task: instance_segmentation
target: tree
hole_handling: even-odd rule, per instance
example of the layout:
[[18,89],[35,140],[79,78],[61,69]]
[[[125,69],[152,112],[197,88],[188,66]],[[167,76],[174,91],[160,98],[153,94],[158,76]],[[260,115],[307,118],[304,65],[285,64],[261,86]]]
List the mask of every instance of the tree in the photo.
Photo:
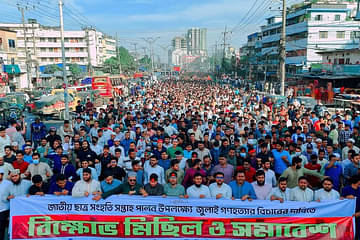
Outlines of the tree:
[[135,70],[135,61],[133,57],[126,48],[122,47],[118,47],[118,53],[120,57],[120,60],[117,55],[116,57],[112,57],[106,60],[105,61],[103,65],[103,71],[107,73],[115,74],[119,74],[119,65],[121,64],[122,71],[125,72],[130,72]]
[[59,66],[55,64],[51,64],[53,65],[49,65],[45,67],[44,73],[47,74],[53,74],[57,71],[62,71],[62,68]]
[[75,78],[76,77],[80,77],[83,73],[83,71],[78,64],[68,64],[69,68],[69,70]]

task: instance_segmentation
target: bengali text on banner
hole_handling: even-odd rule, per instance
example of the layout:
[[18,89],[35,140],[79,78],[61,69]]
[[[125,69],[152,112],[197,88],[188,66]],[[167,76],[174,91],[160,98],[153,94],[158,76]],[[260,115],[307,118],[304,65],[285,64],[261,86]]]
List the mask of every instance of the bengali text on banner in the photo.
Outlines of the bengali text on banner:
[[57,196],[48,196],[18,197],[11,200],[10,232],[12,239],[120,239],[128,238],[137,239],[145,238],[168,239],[182,238],[191,239],[206,239],[210,238],[225,239],[322,239],[326,240],[335,239],[349,240],[354,238],[354,220],[352,216],[355,210],[355,200],[340,200],[336,201],[303,203],[299,202],[287,202],[283,203],[266,201],[240,201],[205,199],[188,199],[132,196],[113,196],[107,199],[96,202],[90,198],[55,197]]

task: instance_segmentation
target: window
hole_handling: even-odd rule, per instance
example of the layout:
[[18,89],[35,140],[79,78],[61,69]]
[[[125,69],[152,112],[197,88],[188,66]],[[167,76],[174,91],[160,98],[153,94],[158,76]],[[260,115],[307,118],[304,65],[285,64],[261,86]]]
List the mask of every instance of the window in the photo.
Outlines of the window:
[[334,21],[335,20],[336,21],[340,21],[340,15],[335,15]]
[[340,39],[344,39],[345,37],[345,31],[337,31],[336,34],[336,38]]
[[323,16],[321,15],[316,15],[315,17],[315,21],[322,21],[323,20]]
[[45,38],[40,38],[40,42],[45,42]]
[[49,48],[49,52],[54,52],[54,48]]
[[346,58],[345,63],[346,64],[350,64],[350,58]]
[[11,39],[8,40],[9,48],[15,48],[16,47],[15,44],[15,40]]
[[338,62],[338,59],[335,58],[334,61],[335,66]]
[[326,31],[320,31],[319,33],[319,37],[320,39],[324,39],[328,38],[328,32]]
[[339,59],[339,64],[344,64],[345,61],[344,58],[340,58],[342,59]]
[[40,52],[41,51],[42,52],[46,52],[46,48],[41,48]]

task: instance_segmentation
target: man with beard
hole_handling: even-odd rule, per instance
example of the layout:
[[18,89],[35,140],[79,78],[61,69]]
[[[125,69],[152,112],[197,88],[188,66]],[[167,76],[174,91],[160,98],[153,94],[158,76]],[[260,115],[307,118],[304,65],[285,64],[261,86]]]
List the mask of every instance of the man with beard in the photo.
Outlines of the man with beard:
[[263,170],[265,174],[265,183],[268,184],[272,185],[272,187],[276,187],[276,178],[275,173],[274,171],[270,169],[271,165],[270,161],[269,159],[266,159],[262,160],[262,168],[259,170]]
[[254,189],[257,199],[261,200],[265,200],[269,193],[271,192],[272,188],[271,184],[265,184],[265,172],[262,170],[258,170],[255,175],[255,179],[257,180],[251,183]]
[[203,181],[203,177],[201,173],[197,172],[196,174],[195,172],[194,179],[193,177],[194,184],[187,189],[187,197],[194,198],[211,198],[211,196],[209,188],[207,186],[202,184]]
[[303,167],[302,166],[302,159],[298,157],[294,157],[292,160],[292,165],[285,170],[280,177],[287,178],[289,188],[293,188],[297,186],[298,180],[300,177],[304,176],[304,174],[315,176],[321,179],[322,179],[325,177],[316,171],[307,169]]
[[95,163],[95,161],[97,157],[96,153],[89,148],[89,144],[86,140],[82,142],[82,150],[78,152],[78,157],[80,160],[81,163],[83,160],[87,160],[88,161],[90,166],[93,167],[94,167]]
[[9,201],[8,201],[5,199],[1,198],[1,196],[5,196],[5,191],[11,183],[11,182],[5,179],[4,176],[4,170],[0,168],[0,239],[3,239],[5,234],[5,229],[8,224],[7,220],[9,216]]
[[290,190],[290,201],[308,202],[313,201],[314,197],[314,191],[309,188],[308,187],[308,183],[309,185],[307,178],[303,176],[300,176],[298,180],[298,186]]
[[29,188],[32,186],[31,182],[27,180],[21,179],[20,174],[20,170],[18,169],[14,169],[16,170],[11,171],[10,176],[11,184],[7,185],[7,186],[4,192],[0,197],[1,202],[6,200],[9,201],[14,198],[18,196],[23,196],[29,193]]
[[66,179],[70,181],[74,181],[76,177],[76,170],[72,163],[70,162],[69,161],[69,157],[66,155],[62,155],[61,158],[61,165],[54,167],[54,177],[52,178],[53,180],[56,179],[56,175],[61,174],[65,175]]
[[232,190],[228,184],[224,183],[224,173],[222,172],[216,172],[214,175],[215,181],[217,182],[210,184],[209,188],[211,196],[212,197],[218,199],[231,199],[232,195]]
[[[137,176],[135,172],[129,172],[128,175],[127,182],[126,182],[122,184],[118,187],[111,190],[102,194],[101,197],[104,199],[112,195],[121,194],[126,194],[130,196],[133,195],[141,195],[141,192],[143,192],[141,183],[137,183]],[[97,196],[92,199],[97,200],[98,197]]]
[[186,189],[195,183],[193,181],[196,174],[199,173],[204,177],[203,181],[205,181],[202,183],[205,183],[206,173],[202,168],[201,170],[201,160],[199,159],[195,159],[193,167],[190,168],[186,170],[184,179],[182,184]]
[[290,199],[290,190],[291,189],[287,188],[287,179],[282,177],[280,177],[278,183],[279,181],[278,187],[272,189],[272,190],[269,195],[268,194],[267,200],[275,201],[276,200],[280,201],[280,203],[283,203],[285,201],[289,201]]
[[239,170],[234,174],[235,179],[229,183],[230,188],[231,186],[232,192],[232,200],[239,199],[243,201],[247,200],[251,201],[254,199],[256,199],[256,195],[253,187],[249,182],[245,181],[245,172],[243,171],[239,171]]
[[333,189],[333,182],[331,178],[325,178],[322,182],[322,184],[323,188],[316,191],[315,190],[315,195],[314,200],[317,201],[335,200],[339,199],[340,197],[340,196],[339,192]]
[[178,184],[178,176],[176,171],[170,173],[168,179],[168,183],[164,185],[164,192],[166,196],[176,196],[182,198],[185,196],[185,188],[180,184]]
[[93,180],[92,178],[91,171],[89,168],[84,168],[82,172],[83,180],[79,180],[74,186],[73,190],[72,191],[72,196],[75,197],[87,197],[90,195],[94,195],[94,197],[97,195],[101,195],[101,188],[100,184],[97,180]]
[[150,181],[150,177],[154,172],[158,177],[160,185],[165,183],[165,174],[164,169],[160,166],[158,165],[158,161],[154,154],[150,158],[150,160],[144,164],[144,184],[146,184]]
[[165,193],[164,192],[164,188],[158,181],[158,175],[154,173],[150,175],[150,182],[145,185],[143,190],[141,190],[141,192],[144,197],[151,196],[162,196],[166,197]]

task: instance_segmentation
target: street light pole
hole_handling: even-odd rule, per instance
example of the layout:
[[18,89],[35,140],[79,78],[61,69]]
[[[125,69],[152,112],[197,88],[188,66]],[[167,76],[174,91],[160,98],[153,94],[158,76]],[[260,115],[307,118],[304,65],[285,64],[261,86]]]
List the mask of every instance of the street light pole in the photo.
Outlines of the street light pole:
[[282,18],[282,29],[280,41],[280,64],[279,68],[280,74],[280,80],[281,86],[280,91],[282,96],[284,96],[285,92],[285,77],[286,70],[285,66],[286,52],[286,10],[286,0],[281,0],[283,1]]
[[150,37],[148,38],[142,38],[143,40],[149,44],[150,48],[150,53],[151,57],[150,55],[151,61],[151,76],[152,74],[151,78],[153,78],[154,72],[154,63],[153,44],[161,37],[158,37],[154,38]]
[[69,120],[69,108],[68,89],[68,83],[67,76],[66,63],[65,48],[64,35],[64,31],[63,12],[63,4],[62,0],[59,0],[59,4],[60,24],[60,32],[61,38],[62,58],[63,73],[64,87],[64,91],[65,111],[65,120]]

